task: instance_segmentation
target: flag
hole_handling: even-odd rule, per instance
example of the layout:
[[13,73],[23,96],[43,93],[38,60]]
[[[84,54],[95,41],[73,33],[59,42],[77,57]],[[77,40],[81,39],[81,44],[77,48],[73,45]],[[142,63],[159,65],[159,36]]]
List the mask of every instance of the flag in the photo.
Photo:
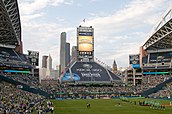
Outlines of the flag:
[[85,23],[85,19],[83,19],[84,24]]

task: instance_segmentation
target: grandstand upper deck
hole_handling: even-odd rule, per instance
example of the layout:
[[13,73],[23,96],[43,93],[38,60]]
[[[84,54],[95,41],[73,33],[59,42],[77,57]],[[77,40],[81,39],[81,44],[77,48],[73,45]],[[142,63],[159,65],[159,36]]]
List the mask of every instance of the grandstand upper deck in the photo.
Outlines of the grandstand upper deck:
[[15,52],[15,50],[11,48],[0,47],[0,62],[1,60],[0,66],[16,67],[27,68],[31,68],[31,64],[29,60],[27,55]]
[[145,50],[161,49],[172,49],[172,7],[169,9],[168,9],[164,16],[163,16],[158,24],[153,30],[153,32],[151,32],[151,34],[149,38],[145,43],[143,46]]
[[0,0],[0,44],[3,45],[14,45],[14,46],[18,44],[19,46],[21,39],[21,27],[19,11],[18,6],[17,0]]

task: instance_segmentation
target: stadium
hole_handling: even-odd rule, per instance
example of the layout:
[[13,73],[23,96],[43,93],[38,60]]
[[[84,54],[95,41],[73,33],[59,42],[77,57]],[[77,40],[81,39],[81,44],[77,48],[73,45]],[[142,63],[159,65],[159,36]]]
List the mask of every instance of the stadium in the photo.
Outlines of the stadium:
[[39,80],[39,52],[37,51],[28,50],[27,54],[23,54],[23,47],[19,9],[17,0],[0,0],[0,86],[0,113],[7,114],[24,114],[37,113],[42,114],[46,113],[63,114],[105,114],[105,113],[112,114],[112,113],[129,114],[137,113],[141,114],[145,113],[150,114],[170,114],[172,110],[172,9],[169,10],[163,17],[145,43],[140,48],[140,54],[133,54],[129,55],[130,67],[124,71],[120,75],[117,70],[115,73],[111,68],[103,65],[94,55],[94,29],[91,25],[90,27],[82,26],[77,27],[77,54],[76,58],[72,58],[70,62],[60,74],[59,80],[52,86],[50,82],[48,85],[41,84]]

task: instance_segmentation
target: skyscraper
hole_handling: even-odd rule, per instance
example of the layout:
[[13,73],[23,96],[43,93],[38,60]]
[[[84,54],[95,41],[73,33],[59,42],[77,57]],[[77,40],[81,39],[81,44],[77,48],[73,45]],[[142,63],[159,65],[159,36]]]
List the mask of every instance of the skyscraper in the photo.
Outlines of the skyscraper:
[[66,55],[65,59],[66,57],[65,63],[66,61],[66,65],[64,66],[68,67],[67,66],[70,62],[70,43],[66,43]]
[[50,55],[50,53],[47,59],[47,69],[52,69],[52,59]]
[[50,56],[43,56],[43,63],[42,68],[39,69],[39,75],[40,73],[39,78],[40,83],[45,83],[46,82],[50,84],[52,84],[53,79],[57,84],[58,75],[59,77],[58,70],[54,70],[52,67],[52,58],[50,54],[48,55]]
[[76,60],[77,58],[77,46],[73,46],[72,49],[72,58],[70,59],[74,60],[72,59]]
[[42,68],[47,68],[47,60],[48,56],[42,56]]
[[[65,58],[66,52],[66,32],[62,32],[60,38],[60,64],[61,68],[59,69],[63,70],[65,68],[66,64],[65,60],[66,62],[66,56]],[[60,70],[60,72],[61,72],[61,71]]]

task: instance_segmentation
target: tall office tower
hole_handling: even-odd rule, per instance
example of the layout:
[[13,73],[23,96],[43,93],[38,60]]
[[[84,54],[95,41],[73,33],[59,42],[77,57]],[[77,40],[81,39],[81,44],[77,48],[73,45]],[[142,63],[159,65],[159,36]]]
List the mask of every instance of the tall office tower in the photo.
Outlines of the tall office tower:
[[[66,64],[65,60],[66,62],[66,56],[65,58],[66,54],[66,32],[62,32],[61,34],[60,41],[60,64],[61,68],[60,68],[63,72],[64,67],[65,69]],[[60,70],[60,72],[61,72],[61,71]]]
[[83,27],[80,25],[77,29],[77,61],[81,61],[85,62],[94,61],[94,28],[91,27],[93,26],[87,27]]
[[71,59],[76,61],[77,57],[77,46],[73,46],[72,49],[72,55]]
[[50,55],[50,53],[47,59],[47,69],[52,69],[52,59]]
[[42,56],[42,68],[47,68],[47,60],[48,56]]
[[70,43],[66,43],[66,68],[67,66],[70,62]]
[[117,65],[115,59],[114,59],[112,71],[113,72],[115,73],[117,70]]

